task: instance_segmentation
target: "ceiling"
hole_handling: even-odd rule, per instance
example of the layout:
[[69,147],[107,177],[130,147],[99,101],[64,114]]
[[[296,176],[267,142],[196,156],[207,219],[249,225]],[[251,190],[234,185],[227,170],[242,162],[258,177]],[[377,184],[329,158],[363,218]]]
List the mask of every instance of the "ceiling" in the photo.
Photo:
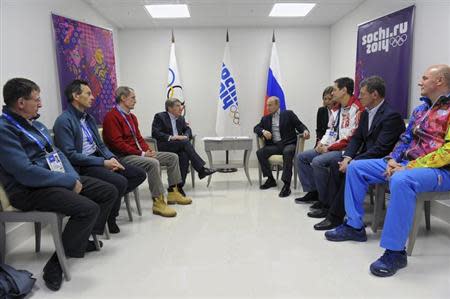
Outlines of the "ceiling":
[[[111,23],[121,29],[154,28],[193,27],[283,27],[314,26],[329,26],[335,23],[361,4],[365,0],[318,0],[314,1],[270,0],[163,0],[156,1],[149,0],[83,0]],[[275,2],[313,2],[317,4],[307,16],[302,18],[273,18],[268,16],[272,7]],[[144,8],[145,4],[188,4],[191,18],[185,19],[152,19]]]

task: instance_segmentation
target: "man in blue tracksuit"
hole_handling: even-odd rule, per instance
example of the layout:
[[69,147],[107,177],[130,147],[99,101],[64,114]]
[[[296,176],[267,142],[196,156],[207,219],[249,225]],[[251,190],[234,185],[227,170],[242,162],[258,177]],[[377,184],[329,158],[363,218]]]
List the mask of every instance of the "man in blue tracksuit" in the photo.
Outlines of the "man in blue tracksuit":
[[[55,147],[45,125],[35,120],[39,117],[38,110],[42,107],[39,88],[37,84],[27,79],[15,78],[8,81],[3,88],[3,95],[5,104],[0,121],[0,182],[4,187],[12,206],[23,211],[47,211],[60,213],[70,217],[62,234],[62,240],[66,256],[80,258],[84,256],[85,252],[95,250],[95,246],[92,241],[88,241],[90,234],[103,234],[106,219],[117,196],[117,189],[110,184],[97,179],[85,176],[79,176],[63,153]],[[55,291],[60,288],[62,281],[62,270],[55,252],[44,268],[43,278],[48,288]]]
[[124,165],[118,162],[115,156],[105,145],[100,137],[95,120],[86,110],[91,107],[94,99],[90,88],[87,82],[80,80],[74,80],[66,87],[65,94],[69,104],[67,110],[62,113],[56,120],[53,128],[55,143],[68,158],[71,163],[80,174],[97,178],[110,183],[116,187],[119,192],[107,221],[110,233],[119,233],[120,229],[116,223],[116,218],[119,213],[121,202],[121,198],[128,192],[132,191],[142,183],[146,177],[146,173],[139,168],[131,165]]
[[374,275],[383,277],[395,275],[396,271],[407,266],[407,257],[404,249],[413,221],[415,210],[417,193],[427,192],[450,191],[450,172],[448,166],[450,162],[450,68],[447,64],[430,66],[422,76],[420,84],[423,104],[415,108],[413,112],[406,130],[401,136],[393,151],[386,158],[353,161],[349,166],[346,177],[345,196],[345,208],[348,221],[335,229],[325,233],[325,237],[331,241],[345,241],[350,240],[362,242],[367,240],[363,220],[364,213],[363,202],[369,185],[388,182],[391,194],[381,239],[381,246],[387,250],[380,258],[370,265],[370,270]]

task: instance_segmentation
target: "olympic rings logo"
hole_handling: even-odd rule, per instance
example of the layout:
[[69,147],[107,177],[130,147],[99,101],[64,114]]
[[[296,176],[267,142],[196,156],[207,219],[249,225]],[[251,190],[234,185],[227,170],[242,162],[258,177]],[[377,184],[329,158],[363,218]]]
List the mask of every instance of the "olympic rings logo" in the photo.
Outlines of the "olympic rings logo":
[[393,47],[401,46],[405,43],[407,39],[407,35],[405,34],[401,34],[403,35],[392,37],[390,39],[390,45]]
[[229,116],[233,119],[233,123],[236,125],[240,125],[240,115],[239,113],[238,106],[234,104],[230,106],[229,112]]

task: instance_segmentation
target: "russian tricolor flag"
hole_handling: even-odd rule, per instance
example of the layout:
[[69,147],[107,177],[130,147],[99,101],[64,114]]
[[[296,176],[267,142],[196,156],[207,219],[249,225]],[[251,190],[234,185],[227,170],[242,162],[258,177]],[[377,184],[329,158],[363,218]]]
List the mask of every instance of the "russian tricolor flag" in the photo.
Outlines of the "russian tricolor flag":
[[268,72],[267,88],[266,93],[264,104],[264,115],[269,114],[267,110],[267,99],[271,96],[277,96],[280,100],[280,111],[286,110],[286,106],[285,99],[281,77],[281,75],[278,57],[276,45],[275,40],[275,35],[273,34],[271,55],[270,64]]

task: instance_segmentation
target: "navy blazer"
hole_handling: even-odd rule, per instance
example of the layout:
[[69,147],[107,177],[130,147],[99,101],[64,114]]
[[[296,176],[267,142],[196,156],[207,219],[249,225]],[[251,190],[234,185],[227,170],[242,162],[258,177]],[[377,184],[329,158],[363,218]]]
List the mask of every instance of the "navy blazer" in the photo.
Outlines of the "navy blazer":
[[80,120],[85,113],[82,112],[77,109],[70,103],[68,107],[56,120],[53,127],[55,143],[68,158],[73,166],[104,166],[104,160],[114,157],[114,155],[106,146],[100,137],[95,120],[91,115],[86,114],[86,122],[92,133],[94,141],[97,147],[97,153],[100,155],[86,155],[82,153],[83,145],[83,135]]
[[[169,114],[167,111],[155,114],[154,119],[152,125],[152,137],[156,139],[159,142],[169,142],[169,137],[173,135],[173,130],[172,125]],[[183,116],[181,116],[176,120],[176,124],[177,130],[179,135],[183,135],[189,137],[187,138],[192,139],[192,133],[191,129],[187,124]]]
[[[281,141],[283,145],[294,144],[297,142],[297,132],[302,134],[305,130],[308,131],[307,127],[302,123],[294,112],[290,110],[286,110],[284,111],[280,111],[280,118],[279,125],[280,129]],[[262,117],[260,122],[254,127],[254,131],[259,137],[263,137],[262,131],[264,130],[268,131],[272,133],[272,115],[267,115]],[[273,139],[266,141],[266,145],[273,144]]]
[[400,135],[405,131],[405,124],[400,114],[392,109],[388,103],[385,101],[379,108],[374,116],[370,130],[368,128],[368,111],[363,111],[360,122],[358,127],[345,151],[344,155],[355,159],[364,159],[381,158],[389,154],[398,140]]

